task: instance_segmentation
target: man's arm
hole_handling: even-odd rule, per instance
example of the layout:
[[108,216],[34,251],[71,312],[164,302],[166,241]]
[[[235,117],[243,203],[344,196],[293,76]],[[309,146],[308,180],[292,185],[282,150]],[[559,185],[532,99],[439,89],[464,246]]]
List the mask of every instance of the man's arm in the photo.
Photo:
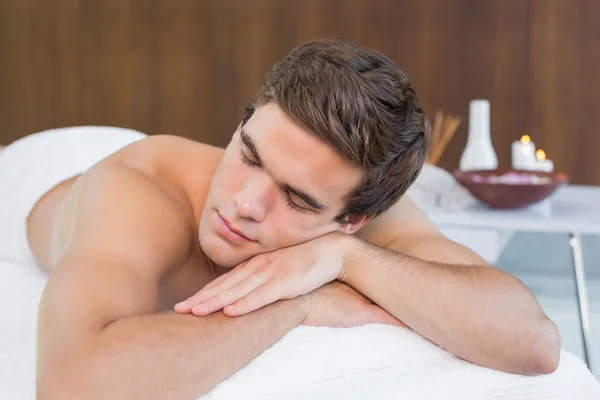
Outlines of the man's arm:
[[300,323],[307,314],[307,305],[303,298],[278,302],[241,318],[229,318],[220,313],[204,317],[166,313],[157,315],[159,283],[162,277],[183,261],[194,243],[190,233],[189,222],[174,204],[172,199],[141,173],[125,167],[99,165],[78,181],[71,194],[76,210],[70,233],[70,242],[55,265],[44,292],[41,304],[38,343],[37,383],[38,399],[84,398],[89,399],[194,399],[231,375]]
[[389,212],[376,220],[361,233],[362,240],[352,237],[340,237],[345,253],[345,267],[341,280],[354,287],[419,333],[462,358],[487,367],[521,374],[550,373],[556,369],[560,354],[560,339],[556,327],[547,317],[533,295],[518,279],[489,265],[474,252],[445,238],[416,206],[406,197]]

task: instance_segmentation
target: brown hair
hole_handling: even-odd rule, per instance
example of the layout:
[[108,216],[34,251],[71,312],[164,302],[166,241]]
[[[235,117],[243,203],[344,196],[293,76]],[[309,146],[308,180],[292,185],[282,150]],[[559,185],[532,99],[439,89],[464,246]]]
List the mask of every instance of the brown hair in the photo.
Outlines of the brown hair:
[[376,216],[387,210],[402,196],[417,177],[425,160],[430,138],[430,128],[419,102],[418,97],[408,78],[388,57],[375,51],[364,49],[348,39],[332,38],[318,40],[301,45],[270,69],[255,99],[247,105],[243,117],[242,124],[246,123],[257,108],[273,101],[295,122],[328,143],[346,160],[364,171],[362,182],[347,197],[347,204],[338,219],[352,214]]

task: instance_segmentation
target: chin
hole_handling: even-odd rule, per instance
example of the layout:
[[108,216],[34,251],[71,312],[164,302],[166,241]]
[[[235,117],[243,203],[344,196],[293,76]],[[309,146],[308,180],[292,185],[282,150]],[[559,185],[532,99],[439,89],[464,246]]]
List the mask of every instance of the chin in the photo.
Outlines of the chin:
[[234,249],[228,248],[221,238],[218,237],[214,234],[210,234],[199,235],[199,242],[201,249],[205,256],[220,267],[231,268],[238,264],[236,261],[238,257]]
[[203,229],[200,229],[199,236],[199,244],[202,251],[206,257],[219,266],[225,268],[233,268],[252,256],[247,253],[249,252],[243,247],[235,247],[222,238],[216,233],[209,230],[203,232]]

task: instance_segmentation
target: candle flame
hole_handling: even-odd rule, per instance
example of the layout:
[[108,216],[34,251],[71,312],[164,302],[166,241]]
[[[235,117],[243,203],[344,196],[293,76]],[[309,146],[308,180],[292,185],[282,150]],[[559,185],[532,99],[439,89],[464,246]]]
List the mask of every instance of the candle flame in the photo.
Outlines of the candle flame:
[[546,159],[546,155],[544,151],[542,149],[538,149],[536,152],[536,157],[538,161],[542,161]]
[[529,135],[523,135],[520,140],[521,142],[525,144],[530,143],[531,139]]

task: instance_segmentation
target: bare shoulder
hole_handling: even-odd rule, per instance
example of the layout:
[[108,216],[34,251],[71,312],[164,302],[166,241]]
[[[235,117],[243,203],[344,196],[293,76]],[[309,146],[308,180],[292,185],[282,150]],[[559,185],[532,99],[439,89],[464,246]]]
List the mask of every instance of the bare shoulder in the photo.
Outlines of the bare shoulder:
[[150,263],[156,268],[164,269],[178,261],[186,261],[182,257],[192,251],[189,247],[194,238],[198,204],[202,205],[214,171],[221,159],[222,149],[178,136],[168,135],[154,135],[129,145],[97,164],[77,179],[62,202],[54,231],[53,263],[57,262],[67,248],[87,246],[93,243],[94,251],[100,250],[106,254],[118,252],[129,258],[137,257],[136,264]]
[[401,239],[410,239],[425,235],[430,235],[441,236],[442,234],[426,215],[409,197],[405,195],[388,210],[376,218],[368,222],[362,229],[357,232],[357,236],[370,243],[382,246],[386,246],[395,241]]
[[470,249],[445,237],[437,227],[417,205],[409,197],[405,196],[385,213],[370,222],[358,232],[361,239],[373,244],[384,247],[424,260],[454,264],[475,265],[488,265],[480,256]]
[[224,149],[194,140],[174,135],[163,134],[165,135],[152,135],[139,141],[133,143],[118,153],[118,159],[132,166],[150,163],[156,164],[161,161],[166,160],[177,163],[184,161],[188,162],[191,158],[201,162],[219,161],[222,156]]
[[175,185],[185,192],[185,197],[201,202],[207,193],[212,178],[222,158],[225,149],[178,136],[168,135],[152,135],[125,148],[115,156],[115,160],[133,168],[143,171],[152,176],[167,186]]
[[80,177],[65,197],[61,206],[54,231],[52,255],[53,263],[58,262],[65,253],[71,252],[117,258],[128,264],[143,266],[146,272],[152,271],[159,274],[178,262],[182,262],[189,251],[193,230],[188,211],[172,192],[151,175],[141,170],[120,163],[110,162],[101,162]]

